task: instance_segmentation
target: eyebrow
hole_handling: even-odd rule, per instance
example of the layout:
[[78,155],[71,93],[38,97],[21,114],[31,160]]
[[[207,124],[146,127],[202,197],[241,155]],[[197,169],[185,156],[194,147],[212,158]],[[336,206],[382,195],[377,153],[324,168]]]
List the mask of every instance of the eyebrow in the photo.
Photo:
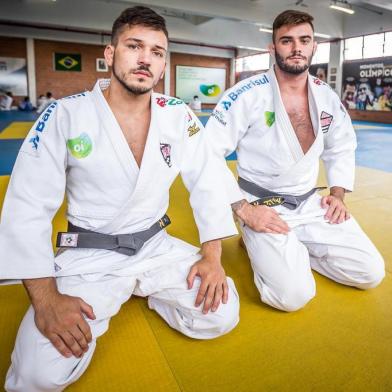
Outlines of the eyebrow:
[[[295,37],[293,36],[283,36],[279,38],[279,40],[286,39],[292,39]],[[303,36],[298,37],[301,39],[308,38],[310,39],[313,38],[309,35],[305,35]]]
[[[137,39],[138,38],[129,37],[124,41],[134,41],[138,43],[143,43],[143,40]],[[159,45],[154,45],[154,47],[164,51],[167,52],[167,50],[163,47]]]

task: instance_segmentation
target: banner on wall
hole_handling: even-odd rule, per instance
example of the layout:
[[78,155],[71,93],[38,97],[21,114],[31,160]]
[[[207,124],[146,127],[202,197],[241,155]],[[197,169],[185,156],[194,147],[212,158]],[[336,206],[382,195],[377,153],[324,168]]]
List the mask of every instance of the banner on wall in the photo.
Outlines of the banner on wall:
[[5,93],[9,91],[13,93],[13,95],[20,96],[27,96],[27,74],[26,59],[22,58],[18,58],[0,57],[0,93]]
[[365,60],[351,61],[343,63],[343,78],[342,101],[345,107],[349,109],[387,111],[392,111],[392,56],[380,59],[374,60]]
[[81,72],[82,68],[81,67],[81,55],[79,54],[70,54],[58,53],[54,53],[54,69],[57,71],[66,71]]
[[217,103],[226,88],[226,69],[218,68],[195,67],[191,66],[176,66],[176,96],[188,103],[192,100],[195,95],[198,96],[202,103]]

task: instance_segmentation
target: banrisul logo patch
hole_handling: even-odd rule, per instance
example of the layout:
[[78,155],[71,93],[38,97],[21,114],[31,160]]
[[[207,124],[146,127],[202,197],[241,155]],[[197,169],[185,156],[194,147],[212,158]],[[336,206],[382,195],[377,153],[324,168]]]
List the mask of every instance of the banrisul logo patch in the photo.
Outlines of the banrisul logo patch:
[[275,112],[266,111],[264,112],[265,122],[268,127],[270,127],[274,124],[275,120]]
[[212,97],[216,96],[220,94],[221,90],[219,86],[215,84],[209,85],[205,85],[203,84],[199,86],[199,88],[203,95],[210,97]]
[[90,138],[87,133],[83,133],[78,137],[73,139],[69,139],[67,142],[67,146],[70,152],[75,158],[79,159],[87,157],[91,152],[92,150],[92,142]]

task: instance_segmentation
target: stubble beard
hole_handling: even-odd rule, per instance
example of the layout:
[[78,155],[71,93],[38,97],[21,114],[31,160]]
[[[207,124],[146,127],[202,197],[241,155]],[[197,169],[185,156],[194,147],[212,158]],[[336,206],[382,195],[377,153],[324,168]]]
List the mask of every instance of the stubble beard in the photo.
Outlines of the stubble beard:
[[[303,73],[309,69],[312,59],[313,55],[310,55],[307,59],[306,57],[299,54],[296,55],[301,56],[308,61],[303,65],[290,65],[286,63],[284,57],[282,56],[275,50],[275,55],[276,63],[280,70],[287,73],[294,75],[299,75]],[[290,56],[294,56],[294,53],[293,55]]]
[[[155,87],[155,83],[151,86],[133,85],[129,83],[126,82],[126,73],[119,74],[121,73],[117,72],[115,59],[113,57],[113,62],[112,71],[114,76],[117,80],[122,86],[129,94],[138,95],[142,95],[150,92]],[[151,73],[151,72],[148,67],[142,66],[141,66],[136,69],[131,71],[131,72],[135,72],[137,70],[142,70],[147,71]],[[142,81],[145,79],[140,79],[138,80]]]

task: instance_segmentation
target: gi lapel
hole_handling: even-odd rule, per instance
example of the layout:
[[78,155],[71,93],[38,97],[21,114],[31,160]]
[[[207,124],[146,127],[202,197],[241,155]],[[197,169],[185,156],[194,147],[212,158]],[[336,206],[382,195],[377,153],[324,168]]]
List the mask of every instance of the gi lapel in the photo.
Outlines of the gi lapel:
[[[158,114],[153,99],[153,94],[151,100],[151,115],[150,124],[145,147],[141,164],[133,190],[112,221],[100,228],[100,231],[107,233],[118,233],[125,225],[129,226],[130,214],[139,203],[149,197],[149,191],[148,186],[152,183],[154,183],[154,176],[159,174],[154,169],[157,165],[157,159],[161,159],[158,154],[159,150],[159,126],[157,116]],[[125,140],[125,143],[130,154],[133,156]]]
[[276,130],[281,131],[285,138],[290,151],[295,162],[297,162],[303,158],[304,156],[302,149],[285,108],[281,97],[280,92],[279,86],[275,74],[273,66],[268,72],[272,90],[273,96],[274,105],[276,116]]
[[128,180],[130,181],[131,185],[130,189],[134,189],[139,172],[138,166],[130,149],[123,133],[112,111],[102,93],[101,88],[108,84],[108,80],[102,79],[97,81],[92,94],[95,103],[97,107],[97,113],[103,128],[110,141],[115,152],[116,156],[120,163]]

